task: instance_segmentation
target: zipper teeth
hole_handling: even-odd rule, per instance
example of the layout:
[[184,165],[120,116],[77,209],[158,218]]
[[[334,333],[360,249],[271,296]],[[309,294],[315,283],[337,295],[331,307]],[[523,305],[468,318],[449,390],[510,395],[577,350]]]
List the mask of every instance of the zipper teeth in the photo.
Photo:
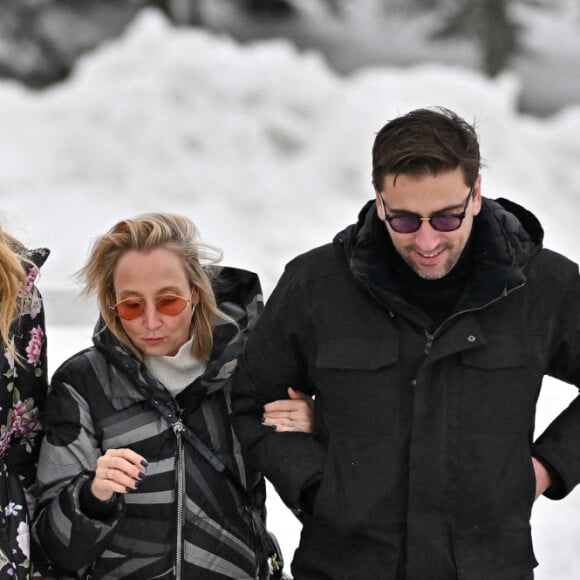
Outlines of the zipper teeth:
[[177,458],[176,456],[177,480],[176,490],[177,496],[177,512],[176,551],[176,580],[180,580],[182,573],[183,541],[182,533],[183,531],[183,500],[184,482],[183,459],[183,444],[181,430],[175,429],[177,445]]

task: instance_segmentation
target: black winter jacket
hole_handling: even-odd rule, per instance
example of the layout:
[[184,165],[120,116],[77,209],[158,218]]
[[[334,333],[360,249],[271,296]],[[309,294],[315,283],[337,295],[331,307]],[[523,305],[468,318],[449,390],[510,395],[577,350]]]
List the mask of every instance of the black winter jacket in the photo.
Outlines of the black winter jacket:
[[[66,572],[82,572],[95,560],[92,578],[122,579],[175,578],[179,513],[178,504],[179,458],[182,445],[185,485],[182,507],[182,577],[201,580],[254,579],[258,577],[257,543],[242,498],[224,474],[219,473],[172,429],[168,421],[152,408],[144,396],[148,392],[180,414],[182,419],[250,489],[258,506],[264,506],[265,495],[263,479],[254,471],[245,468],[229,418],[230,396],[228,379],[236,365],[236,360],[262,308],[262,297],[258,279],[253,273],[220,267],[213,283],[219,307],[240,325],[239,335],[232,324],[218,323],[214,329],[214,349],[205,372],[174,399],[137,359],[106,330],[95,334],[95,346],[78,353],[63,364],[54,374],[47,402],[47,434],[42,449],[38,472],[39,506],[35,520],[35,533],[44,551],[57,566]],[[147,474],[139,489],[117,497],[115,509],[105,519],[90,517],[80,509],[79,495],[84,482],[93,477],[97,458],[108,449],[129,447],[149,460]]]
[[[532,453],[550,469],[555,483],[546,493],[555,499],[567,495],[580,479],[580,398],[564,411],[534,444],[533,439],[536,404],[544,374],[580,386],[580,280],[576,264],[542,247],[543,230],[532,214],[507,200],[484,200],[481,214],[475,218],[472,236],[473,274],[453,313],[433,331],[426,315],[406,302],[393,281],[384,245],[384,225],[378,220],[373,201],[364,207],[357,223],[337,235],[333,243],[311,251],[291,261],[271,297],[234,375],[234,423],[249,462],[269,478],[290,507],[304,508],[304,527],[292,567],[296,580],[519,580],[530,576],[535,565],[529,523],[535,491]],[[316,436],[292,433],[279,436],[260,426],[253,413],[254,407],[283,396],[286,384],[296,385],[315,396]],[[319,485],[311,511],[304,502]]]

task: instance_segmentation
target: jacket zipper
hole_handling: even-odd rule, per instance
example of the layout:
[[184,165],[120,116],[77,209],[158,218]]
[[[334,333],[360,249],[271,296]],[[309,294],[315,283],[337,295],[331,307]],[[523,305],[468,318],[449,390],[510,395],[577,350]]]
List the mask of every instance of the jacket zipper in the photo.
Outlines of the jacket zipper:
[[179,421],[172,425],[176,438],[177,449],[176,458],[176,482],[177,504],[177,520],[176,543],[175,580],[181,580],[182,574],[183,544],[183,533],[184,519],[183,500],[185,484],[184,463],[184,454],[182,434],[184,430],[183,422]]
[[439,325],[439,326],[432,334],[425,330],[426,342],[424,354],[429,354],[436,336],[445,325],[453,319],[465,314],[482,310],[488,307],[492,304],[506,297],[513,292],[521,288],[526,284],[524,282],[510,290],[504,289],[500,296],[497,297],[485,304],[479,307],[466,309],[453,314]]

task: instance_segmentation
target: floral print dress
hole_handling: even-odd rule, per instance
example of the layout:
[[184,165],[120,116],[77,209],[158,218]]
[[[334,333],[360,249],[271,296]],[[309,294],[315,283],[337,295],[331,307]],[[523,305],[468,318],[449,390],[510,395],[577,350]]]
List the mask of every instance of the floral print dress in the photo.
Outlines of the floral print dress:
[[0,579],[28,579],[32,572],[30,549],[29,521],[34,507],[31,487],[35,481],[36,465],[43,432],[41,417],[47,390],[45,322],[42,300],[35,284],[39,269],[50,253],[45,248],[24,252],[24,256],[35,265],[24,263],[27,274],[27,285],[23,290],[24,306],[20,316],[14,322],[11,328],[11,336],[16,350],[22,357],[22,362],[16,361],[4,344],[0,344]]

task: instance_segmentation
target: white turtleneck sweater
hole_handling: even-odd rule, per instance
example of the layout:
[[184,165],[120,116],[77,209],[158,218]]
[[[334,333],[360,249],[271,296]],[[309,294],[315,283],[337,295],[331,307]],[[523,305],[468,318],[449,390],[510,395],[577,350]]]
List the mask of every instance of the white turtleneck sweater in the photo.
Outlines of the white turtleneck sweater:
[[175,356],[145,356],[144,362],[151,374],[165,386],[169,390],[174,398],[196,379],[204,373],[207,365],[206,361],[198,359],[192,353],[193,336],[190,340],[183,344]]

